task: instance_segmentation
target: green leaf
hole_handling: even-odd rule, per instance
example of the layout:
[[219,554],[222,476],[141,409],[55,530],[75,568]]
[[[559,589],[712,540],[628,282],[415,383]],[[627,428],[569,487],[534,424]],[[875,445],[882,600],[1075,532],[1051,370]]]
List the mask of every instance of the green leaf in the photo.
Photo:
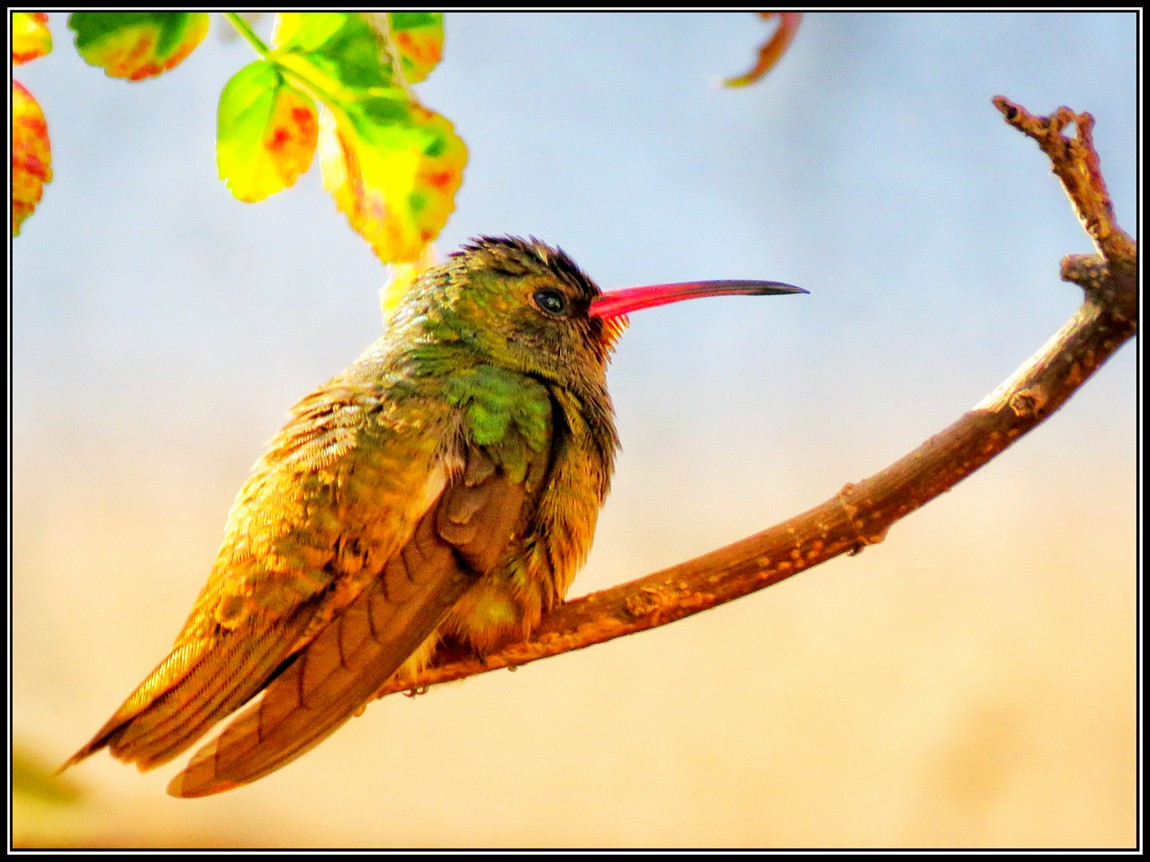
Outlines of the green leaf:
[[21,12],[13,12],[11,20],[12,57],[12,65],[19,65],[49,53],[52,46],[51,34],[47,26],[47,13]]
[[299,13],[286,12],[278,14],[273,41],[278,47],[286,51],[309,52],[318,51],[348,24],[352,13]]
[[467,148],[447,119],[414,103],[378,98],[334,109],[321,120],[320,151],[325,185],[355,230],[365,237],[383,262],[404,262],[417,260],[423,248],[437,236],[454,208],[454,196],[460,185],[467,156]]
[[360,13],[280,13],[274,37],[276,47],[271,58],[299,74],[333,96],[347,98],[383,89],[394,89],[395,83],[390,61],[371,27]]
[[19,234],[23,222],[34,211],[42,196],[44,185],[52,180],[50,142],[45,117],[36,100],[19,82],[12,80],[12,114],[12,232],[14,236]]
[[444,33],[441,13],[431,12],[389,12],[391,38],[398,51],[407,83],[418,83],[426,78],[442,58]]
[[108,76],[136,81],[158,75],[178,65],[203,39],[207,32],[209,20],[206,12],[78,12],[71,14],[68,27],[76,33],[76,48],[87,63],[104,69]]
[[311,164],[317,144],[318,122],[315,104],[311,98],[287,82],[275,64],[263,60],[254,62],[233,76],[221,94],[218,112],[217,163],[220,177],[238,199],[249,202],[259,201],[292,185]]
[[393,264],[417,260],[451,214],[467,156],[466,147],[445,118],[420,106],[407,88],[407,75],[425,76],[439,59],[442,43],[442,21],[439,13],[399,13],[394,15],[355,13],[288,13],[278,15],[270,52],[234,77],[221,96],[217,156],[221,176],[240,199],[258,200],[291,184],[307,167],[313,154],[314,99],[324,105],[318,132],[324,184],[355,230],[366,238],[380,259]]

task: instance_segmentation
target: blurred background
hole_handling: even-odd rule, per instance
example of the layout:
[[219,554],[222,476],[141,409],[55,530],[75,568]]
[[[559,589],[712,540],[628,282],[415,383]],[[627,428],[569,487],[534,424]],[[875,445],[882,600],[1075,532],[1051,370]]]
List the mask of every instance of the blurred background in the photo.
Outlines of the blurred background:
[[[771,27],[750,14],[455,14],[446,15],[445,61],[417,92],[452,121],[471,149],[463,187],[438,247],[443,254],[476,233],[533,234],[568,251],[603,287],[700,278],[772,278],[807,287],[810,297],[718,299],[635,314],[609,373],[624,448],[593,552],[571,595],[619,583],[721,546],[813,506],[907,452],[978,402],[1057,329],[1082,296],[1057,276],[1062,255],[1093,251],[1036,145],[1006,125],[989,100],[1000,93],[1043,115],[1064,104],[1097,117],[1095,139],[1121,224],[1136,233],[1138,18],[1133,14],[808,14],[782,63],[757,87],[727,91],[716,81],[746,71]],[[894,527],[885,542],[688,621],[522,668],[377,703],[304,758],[254,785],[209,800],[173,801],[163,789],[184,760],[143,775],[101,753],[63,776],[71,804],[25,797],[14,811],[14,840],[27,845],[305,847],[1032,847],[1131,847],[1137,835],[1136,345],[1127,345],[1056,417],[950,493]],[[215,177],[215,105],[224,82],[254,56],[244,43],[212,34],[178,70],[140,85],[111,80],[78,59],[63,14],[51,15],[55,51],[16,72],[48,115],[56,177],[13,247],[12,730],[21,752],[54,768],[90,736],[166,652],[210,569],[232,497],[291,405],[377,338],[383,268],[322,191],[317,166],[294,188],[258,206],[238,203]]]

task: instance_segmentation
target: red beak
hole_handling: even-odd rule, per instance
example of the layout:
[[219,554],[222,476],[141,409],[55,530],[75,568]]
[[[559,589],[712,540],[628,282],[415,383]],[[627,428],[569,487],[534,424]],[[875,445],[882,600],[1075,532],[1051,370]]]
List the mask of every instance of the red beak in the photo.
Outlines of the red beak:
[[779,282],[735,280],[723,280],[652,285],[620,289],[604,293],[594,299],[588,312],[590,316],[608,320],[625,315],[633,311],[700,297],[730,295],[765,295],[804,294],[809,292],[801,288]]

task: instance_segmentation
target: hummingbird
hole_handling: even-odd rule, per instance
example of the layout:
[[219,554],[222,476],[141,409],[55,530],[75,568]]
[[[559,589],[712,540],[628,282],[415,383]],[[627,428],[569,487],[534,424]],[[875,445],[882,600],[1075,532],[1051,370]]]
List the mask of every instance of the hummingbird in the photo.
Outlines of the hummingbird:
[[731,294],[795,294],[805,290],[773,281],[708,281],[638,287],[603,293],[568,255],[533,238],[477,237],[413,281],[386,310],[386,332],[351,365],[298,402],[234,500],[214,566],[170,652],[63,769],[106,747],[114,757],[147,770],[180,755],[222,719],[243,707],[218,736],[199,749],[167,789],[174,797],[203,797],[252,782],[302,755],[360,712],[388,680],[412,678],[431,661],[439,644],[453,641],[481,656],[527,636],[564,596],[589,550],[599,510],[608,492],[618,442],[605,368],[632,311],[696,297]]

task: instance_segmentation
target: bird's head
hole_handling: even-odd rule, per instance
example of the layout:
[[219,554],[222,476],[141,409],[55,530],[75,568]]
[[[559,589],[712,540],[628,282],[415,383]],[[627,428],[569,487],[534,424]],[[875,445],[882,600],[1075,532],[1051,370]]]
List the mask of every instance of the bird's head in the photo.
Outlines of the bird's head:
[[442,340],[463,344],[497,364],[578,390],[581,383],[604,380],[606,366],[616,341],[628,325],[628,313],[640,309],[708,295],[806,293],[803,289],[775,282],[745,281],[711,281],[645,286],[605,292],[565,253],[533,238],[479,236],[452,254],[446,262],[425,272],[400,301],[396,316],[400,320],[420,320]]

